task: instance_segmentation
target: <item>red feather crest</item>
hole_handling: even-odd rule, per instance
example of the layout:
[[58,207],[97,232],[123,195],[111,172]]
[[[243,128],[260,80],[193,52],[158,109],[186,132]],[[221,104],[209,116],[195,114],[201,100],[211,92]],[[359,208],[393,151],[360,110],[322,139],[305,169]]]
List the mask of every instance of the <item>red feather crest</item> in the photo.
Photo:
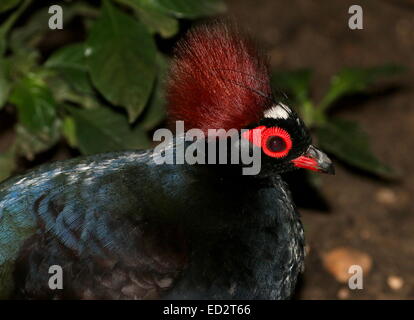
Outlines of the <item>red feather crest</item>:
[[263,116],[263,112],[272,105],[267,59],[261,54],[250,39],[240,34],[235,27],[221,22],[210,25],[200,26],[190,31],[178,45],[175,54],[167,86],[167,94],[169,121],[183,120],[186,130],[197,127],[207,133],[207,129],[240,129],[250,124],[258,122]]

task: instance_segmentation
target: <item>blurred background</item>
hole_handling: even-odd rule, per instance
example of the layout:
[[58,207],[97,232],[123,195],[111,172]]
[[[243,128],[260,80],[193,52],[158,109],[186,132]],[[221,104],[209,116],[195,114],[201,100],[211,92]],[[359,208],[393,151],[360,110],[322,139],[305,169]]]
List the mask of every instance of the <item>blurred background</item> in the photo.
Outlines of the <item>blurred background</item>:
[[[414,63],[414,0],[396,0],[333,1],[325,0],[208,0],[157,0],[55,1],[1,0],[0,9],[0,179],[51,161],[112,150],[151,147],[151,131],[165,124],[165,107],[163,93],[163,83],[174,43],[194,24],[217,16],[230,16],[251,34],[269,55],[275,94],[298,110],[314,134],[315,143],[331,155],[336,165],[336,176],[315,176],[299,171],[286,176],[303,219],[307,241],[306,270],[300,281],[295,299],[414,299],[414,204],[411,197],[414,193],[414,140],[414,98],[412,70]],[[350,290],[348,286],[348,267],[354,263],[363,267],[363,290]],[[363,8],[363,30],[351,30],[347,24],[352,15],[347,11],[356,3]],[[59,4],[63,11],[63,29],[59,29],[59,20],[50,20],[58,11],[48,12],[49,6]]]

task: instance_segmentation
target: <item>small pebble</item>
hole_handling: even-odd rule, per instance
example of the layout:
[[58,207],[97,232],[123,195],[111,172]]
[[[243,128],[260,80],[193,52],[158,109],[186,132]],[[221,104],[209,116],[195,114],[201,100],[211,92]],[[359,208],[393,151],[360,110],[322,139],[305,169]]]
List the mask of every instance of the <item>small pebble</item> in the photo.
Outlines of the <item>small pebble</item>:
[[341,283],[346,283],[352,275],[349,272],[349,268],[353,265],[357,265],[361,267],[363,271],[364,275],[368,274],[371,269],[372,265],[372,258],[367,254],[358,250],[352,248],[346,247],[338,247],[330,251],[322,256],[323,264],[326,270],[335,277],[336,280]]
[[365,240],[370,239],[371,237],[371,232],[368,230],[365,229],[361,231],[360,234],[361,238]]
[[404,280],[400,277],[396,276],[389,276],[387,280],[387,282],[389,286],[391,289],[396,291],[401,289],[402,288],[404,284]]
[[345,300],[345,299],[349,299],[350,293],[350,291],[346,288],[341,288],[337,293],[337,295],[338,299]]
[[378,202],[385,205],[393,205],[397,203],[397,196],[395,192],[391,189],[387,188],[382,188],[378,190],[376,194],[376,198],[377,202]]

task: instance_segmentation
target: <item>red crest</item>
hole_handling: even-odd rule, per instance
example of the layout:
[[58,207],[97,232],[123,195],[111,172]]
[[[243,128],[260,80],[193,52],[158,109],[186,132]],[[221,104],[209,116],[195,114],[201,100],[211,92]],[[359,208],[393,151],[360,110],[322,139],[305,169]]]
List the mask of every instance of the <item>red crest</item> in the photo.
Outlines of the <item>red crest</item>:
[[199,26],[190,31],[177,46],[167,86],[167,94],[169,121],[174,122],[178,120],[184,121],[186,130],[197,127],[207,133],[207,129],[240,129],[250,124],[257,123],[263,116],[263,112],[272,105],[267,59],[259,52],[252,40],[239,32],[236,27],[220,22],[209,25]]

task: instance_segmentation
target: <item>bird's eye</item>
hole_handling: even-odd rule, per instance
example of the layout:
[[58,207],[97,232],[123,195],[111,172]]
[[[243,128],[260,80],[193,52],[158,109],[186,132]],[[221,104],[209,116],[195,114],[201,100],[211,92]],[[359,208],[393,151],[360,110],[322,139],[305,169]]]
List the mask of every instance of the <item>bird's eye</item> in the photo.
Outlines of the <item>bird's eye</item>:
[[[258,127],[247,131],[243,133],[243,137],[251,142],[255,145],[262,148],[263,152],[270,157],[279,158],[285,157],[288,154],[292,147],[292,141],[289,133],[285,130],[279,127],[272,127],[268,128],[264,126],[260,126]],[[258,129],[258,136],[253,132]]]
[[265,154],[269,156],[278,158],[285,157],[289,152],[292,147],[292,142],[290,136],[287,131],[281,128],[277,127],[273,127],[267,129],[263,131],[262,136],[262,148]]
[[266,144],[266,146],[270,151],[275,152],[281,152],[285,150],[286,148],[286,143],[284,139],[278,136],[271,136],[267,139]]

